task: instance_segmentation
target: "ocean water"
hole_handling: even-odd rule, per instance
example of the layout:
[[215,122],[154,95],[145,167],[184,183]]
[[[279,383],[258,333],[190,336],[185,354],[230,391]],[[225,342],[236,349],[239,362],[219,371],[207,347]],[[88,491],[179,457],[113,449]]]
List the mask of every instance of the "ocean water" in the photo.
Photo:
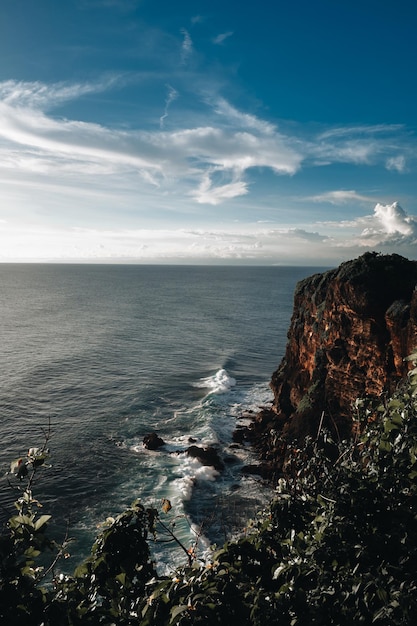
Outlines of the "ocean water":
[[[270,488],[255,476],[246,477],[240,472],[243,464],[253,462],[253,453],[248,446],[231,447],[232,433],[243,413],[271,403],[269,380],[284,353],[296,282],[317,270],[313,268],[269,267],[206,267],[119,265],[0,265],[0,437],[0,515],[2,524],[13,511],[14,494],[9,487],[6,474],[12,460],[44,442],[44,431],[51,425],[51,467],[39,472],[33,492],[43,502],[44,512],[54,514],[50,531],[63,538],[67,524],[72,538],[70,566],[87,555],[101,521],[120,512],[137,497],[145,504],[159,508],[162,498],[169,498],[173,508],[165,518],[168,523],[175,521],[175,533],[186,546],[193,544],[198,532],[200,553],[211,543],[222,543],[263,506],[270,496]],[[189,458],[185,452],[191,436],[198,445],[215,445],[226,462],[222,473]],[[177,557],[177,545],[159,542],[152,547],[159,566],[169,568]],[[143,436],[155,430],[167,444],[161,451],[147,451],[142,444]]]

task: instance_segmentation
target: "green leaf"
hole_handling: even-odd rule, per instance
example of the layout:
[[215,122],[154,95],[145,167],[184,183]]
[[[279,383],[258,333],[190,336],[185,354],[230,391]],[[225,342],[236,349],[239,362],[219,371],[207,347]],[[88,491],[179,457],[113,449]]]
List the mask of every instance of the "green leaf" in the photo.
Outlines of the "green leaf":
[[85,563],[80,564],[82,565],[77,566],[74,572],[74,576],[77,578],[82,578],[88,574],[89,572],[89,568],[87,564]]
[[24,567],[21,570],[22,575],[27,576],[34,578],[35,574],[35,570],[29,565]]
[[392,446],[390,442],[384,439],[381,439],[379,446],[380,451],[385,452],[390,452],[392,448]]
[[115,577],[123,586],[126,586],[126,573],[122,572]]
[[170,616],[171,618],[169,623],[174,625],[174,621],[177,616],[188,610],[188,605],[177,605],[179,606],[175,606],[171,609]]
[[35,522],[34,527],[36,532],[50,520],[52,516],[50,515],[43,515]]
[[13,517],[9,519],[9,524],[11,528],[16,528],[21,525],[28,526],[26,527],[34,528],[33,519],[33,518],[27,515],[18,515]]
[[394,399],[396,398],[392,399],[391,399],[388,404],[388,408],[391,409],[402,407],[403,407],[403,402],[402,402],[398,399]]
[[38,550],[32,547],[30,547],[24,552],[24,556],[28,558],[35,558],[41,554],[40,550]]

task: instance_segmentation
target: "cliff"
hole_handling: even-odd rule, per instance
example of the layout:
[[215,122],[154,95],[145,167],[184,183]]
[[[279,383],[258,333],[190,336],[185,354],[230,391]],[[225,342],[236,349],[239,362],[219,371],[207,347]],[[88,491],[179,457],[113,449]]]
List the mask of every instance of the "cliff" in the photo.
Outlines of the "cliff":
[[271,433],[282,435],[285,439],[301,438],[308,434],[315,435],[323,412],[325,424],[343,439],[352,429],[352,404],[358,397],[379,395],[392,392],[407,372],[408,364],[404,360],[417,346],[417,262],[408,260],[398,255],[381,255],[374,253],[366,253],[357,259],[344,263],[337,268],[308,278],[297,284],[294,299],[294,308],[288,335],[288,342],[284,358],[272,377],[271,385],[274,395],[273,408],[261,412],[253,423],[251,436],[256,442],[265,460],[275,453],[271,448]]

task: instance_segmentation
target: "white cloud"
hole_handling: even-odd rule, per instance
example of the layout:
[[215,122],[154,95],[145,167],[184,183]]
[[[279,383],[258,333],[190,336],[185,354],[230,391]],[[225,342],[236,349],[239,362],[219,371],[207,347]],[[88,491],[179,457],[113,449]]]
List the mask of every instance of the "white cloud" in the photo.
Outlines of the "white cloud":
[[323,235],[317,232],[309,232],[304,229],[294,228],[288,231],[288,236],[307,242],[323,243],[328,241],[329,237],[327,235]]
[[403,208],[396,202],[392,203],[394,204],[388,205],[376,204],[374,211],[374,215],[380,224],[383,231],[389,235],[398,234],[410,237],[417,238],[417,221],[407,215]]
[[45,111],[67,101],[77,99],[85,95],[93,93],[99,93],[107,90],[116,84],[120,79],[115,76],[111,76],[100,81],[88,83],[66,83],[62,82],[48,85],[38,81],[32,82],[28,82],[11,80],[0,82],[0,101],[11,106]]
[[[308,141],[280,132],[275,125],[251,114],[240,111],[222,97],[208,102],[207,118],[211,123],[204,127],[192,126],[166,133],[164,126],[171,105],[179,93],[169,85],[159,131],[129,130],[112,129],[98,124],[54,118],[45,112],[64,101],[109,88],[118,82],[117,76],[90,84],[71,84],[59,83],[52,85],[6,81],[0,84],[0,168],[9,168],[12,158],[21,170],[36,171],[50,175],[54,172],[85,175],[134,172],[143,180],[164,190],[164,185],[176,180],[185,197],[193,197],[199,203],[213,204],[248,193],[248,185],[244,178],[246,171],[251,168],[268,168],[278,174],[294,175],[312,157],[322,162],[373,162],[378,154],[382,154],[388,149],[384,138],[379,144],[375,139],[375,135],[388,133],[393,127],[375,127],[371,140],[372,129],[367,127],[352,127],[351,133],[364,135],[365,139],[350,138],[348,129],[335,129]],[[311,197],[313,201],[327,201],[333,203],[368,200],[365,196],[349,190],[337,190]],[[224,173],[228,181],[216,186],[211,178],[213,169]],[[187,31],[184,31],[184,50],[189,52],[192,44]],[[390,157],[391,167],[401,168],[403,161]]]
[[223,44],[225,40],[234,35],[233,31],[228,31],[218,35],[213,39],[213,43],[217,45],[219,45]]
[[310,145],[311,156],[316,159],[318,164],[327,165],[335,162],[344,163],[348,163],[370,165],[377,153],[381,148],[381,144],[377,142],[352,139],[348,139],[342,142],[331,141],[323,142],[315,142]]
[[357,201],[358,202],[368,202],[372,199],[368,196],[362,195],[353,190],[334,190],[306,198],[314,202],[327,202],[335,205],[344,204]]
[[386,204],[376,203],[372,214],[360,216],[352,220],[328,221],[320,222],[320,227],[330,231],[339,230],[344,231],[350,234],[343,236],[343,241],[338,245],[365,246],[383,246],[393,244],[398,246],[416,244],[417,242],[417,218],[408,215],[398,202],[394,202],[390,204]]
[[[389,169],[400,171],[405,167],[405,158],[402,152],[406,149],[405,128],[399,124],[387,125],[334,127],[320,133],[306,144],[306,149],[309,153],[310,157],[316,160],[317,164],[325,165],[337,162],[342,163],[351,163],[359,165],[373,165],[380,163]],[[395,136],[395,144],[391,141]]]
[[[16,224],[12,219],[0,223],[0,261],[43,259],[47,261],[74,260],[114,262],[118,261],[168,263],[173,261],[186,263],[225,262],[309,264],[314,265],[334,265],[360,254],[366,249],[385,251],[398,251],[400,244],[402,253],[409,254],[416,247],[417,223],[413,218],[408,217],[398,204],[392,205],[379,205],[373,216],[366,217],[373,220],[374,230],[366,229],[356,235],[336,237],[319,231],[300,228],[285,228],[256,224],[239,224],[222,228],[178,229],[163,228],[135,229],[24,227]],[[410,232],[404,228],[404,223],[411,227]],[[364,222],[356,221],[358,226]]]
[[43,259],[51,261],[69,260],[104,261],[112,262],[125,259],[141,262],[169,262],[175,259],[185,262],[203,262],[223,259],[231,261],[236,260],[251,262],[262,262],[269,257],[281,261],[293,255],[294,245],[310,242],[314,250],[323,240],[315,233],[283,229],[261,230],[243,226],[240,230],[223,230],[147,229],[117,230],[74,228],[61,229],[47,228],[18,228],[5,224],[0,224],[0,261]]
[[389,170],[393,170],[402,173],[406,171],[406,160],[404,156],[402,155],[397,155],[399,156],[392,157],[387,159],[386,164],[386,168]]
[[340,240],[338,245],[381,250],[390,249],[394,251],[403,250],[404,254],[415,257],[415,247],[417,243],[417,219],[408,215],[398,202],[390,204],[376,204],[372,215],[363,216],[352,221],[343,221],[339,223],[339,228],[351,230],[351,235]]
[[223,116],[230,122],[237,125],[239,128],[251,129],[255,130],[263,134],[272,135],[277,132],[276,126],[257,117],[240,111],[223,98],[217,98],[214,103],[214,109],[219,115]]
[[[321,259],[325,254],[330,258],[334,258],[336,262],[360,255],[365,250],[373,250],[385,253],[398,253],[411,258],[416,258],[417,232],[417,218],[408,215],[398,202],[390,204],[377,203],[372,214],[363,215],[351,220],[327,221],[316,222],[316,226],[321,230],[316,234],[318,238],[327,236],[318,252]],[[306,237],[305,241],[308,249],[313,240]]]
[[[417,237],[416,220],[397,205],[377,205],[373,215],[331,223],[305,224],[285,229],[274,228],[282,219],[286,209],[284,199],[269,189],[264,194],[263,206],[256,197],[260,177],[267,170],[277,175],[294,176],[303,168],[326,162],[375,163],[400,169],[406,164],[393,154],[392,127],[337,129],[311,137],[293,125],[287,134],[278,126],[253,114],[242,111],[220,97],[191,102],[205,114],[205,125],[194,123],[195,117],[184,115],[182,127],[165,128],[171,105],[178,97],[178,91],[168,84],[163,115],[150,127],[116,127],[54,116],[51,112],[58,104],[112,87],[122,81],[114,78],[90,84],[45,84],[8,81],[0,83],[0,170],[2,219],[7,219],[0,242],[3,259],[37,257],[58,258],[115,259],[119,257],[158,262],[165,259],[228,259],[292,261],[300,250],[300,261],[340,257],[340,249],[353,254],[371,246],[411,246]],[[253,220],[251,226],[209,235],[173,230],[150,229],[174,213],[187,224],[193,215],[208,225],[223,203],[225,223],[246,214]],[[328,202],[334,205],[359,204],[376,200],[351,189],[336,189],[308,198],[314,202]],[[107,220],[108,230],[76,229],[58,229],[59,222],[87,225],[101,223],[102,214]],[[184,101],[190,95],[181,82],[181,97],[175,105],[175,119],[177,123]],[[270,228],[264,231],[256,222],[260,218],[270,221]],[[29,217],[39,228],[24,228],[24,219]],[[119,219],[127,228],[123,231],[111,228]],[[40,228],[50,218],[57,227]],[[21,216],[21,222],[13,221],[13,214]]]
[[377,125],[364,125],[336,127],[331,128],[319,134],[318,139],[321,140],[333,139],[343,137],[350,136],[366,137],[381,134],[388,134],[397,133],[405,127],[401,124],[381,124]]
[[233,180],[235,181],[223,185],[213,186],[209,173],[205,174],[201,183],[197,190],[193,191],[190,195],[196,199],[198,203],[202,203],[214,205],[218,205],[225,200],[230,199],[247,194],[248,190],[247,186],[242,180]]
[[[271,125],[253,116],[241,113],[222,99],[216,103],[216,112],[221,111],[228,123],[221,128],[213,126],[187,128],[167,133],[163,128],[172,103],[179,93],[169,85],[164,112],[160,119],[160,131],[126,130],[113,129],[97,124],[54,118],[41,110],[41,103],[48,109],[64,99],[88,92],[89,85],[67,87],[62,84],[48,87],[37,84],[0,84],[3,100],[0,104],[0,168],[9,168],[12,155],[22,171],[26,168],[30,172],[41,171],[46,175],[72,173],[82,178],[89,174],[99,176],[101,171],[106,175],[134,171],[144,180],[163,189],[164,183],[176,179],[182,188],[185,196],[189,196],[193,186],[195,190],[191,195],[200,203],[206,202],[211,204],[247,193],[248,188],[243,176],[249,168],[266,167],[279,174],[293,174],[300,168],[303,156],[291,146],[289,140]],[[233,180],[217,188],[206,182],[215,168]],[[96,84],[89,90],[98,90]]]
[[170,105],[176,100],[178,96],[178,92],[172,87],[169,85],[167,85],[168,93],[165,102],[164,114],[160,117],[160,128],[163,129],[165,122],[166,118],[168,117],[168,113]]
[[181,28],[181,33],[183,36],[181,51],[181,61],[184,65],[188,60],[192,53],[193,47],[193,43],[191,38],[188,32],[185,28]]
[[73,164],[75,171],[79,171],[82,163],[89,162],[100,162],[111,161],[116,168],[117,165],[151,169],[159,172],[161,168],[157,154],[145,149],[146,137],[140,134],[131,134],[121,131],[113,131],[96,124],[62,120],[55,120],[35,110],[19,108],[13,108],[6,104],[0,102],[0,141],[3,140],[3,150],[0,144],[0,162],[2,153],[7,155],[10,146],[4,140],[15,146],[20,145],[26,150],[31,149],[33,156],[49,155],[59,159],[67,157],[67,165]]

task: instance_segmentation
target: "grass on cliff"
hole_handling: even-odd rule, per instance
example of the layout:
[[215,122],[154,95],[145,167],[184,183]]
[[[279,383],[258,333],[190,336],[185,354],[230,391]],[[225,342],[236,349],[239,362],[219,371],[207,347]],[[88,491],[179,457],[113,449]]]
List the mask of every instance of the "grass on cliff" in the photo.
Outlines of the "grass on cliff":
[[59,559],[65,557],[66,541],[59,545],[48,538],[49,514],[42,513],[32,491],[34,475],[47,465],[47,446],[30,450],[28,458],[12,462],[13,479],[18,488],[17,511],[0,537],[0,622],[9,625],[47,626],[100,624],[155,626],[230,624],[253,625],[275,624],[289,626],[309,624],[341,626],[347,624],[405,625],[417,622],[417,369],[413,369],[408,379],[392,397],[377,401],[358,400],[352,410],[359,435],[351,442],[333,442],[324,430],[300,447],[290,447],[283,475],[267,510],[247,524],[240,537],[216,550],[202,563],[184,545],[184,562],[168,577],[158,576],[151,560],[148,542],[168,530],[175,537],[168,522],[170,511],[166,500],[162,513],[137,502],[107,525],[94,544],[90,557],[78,566],[72,576],[59,575]]

